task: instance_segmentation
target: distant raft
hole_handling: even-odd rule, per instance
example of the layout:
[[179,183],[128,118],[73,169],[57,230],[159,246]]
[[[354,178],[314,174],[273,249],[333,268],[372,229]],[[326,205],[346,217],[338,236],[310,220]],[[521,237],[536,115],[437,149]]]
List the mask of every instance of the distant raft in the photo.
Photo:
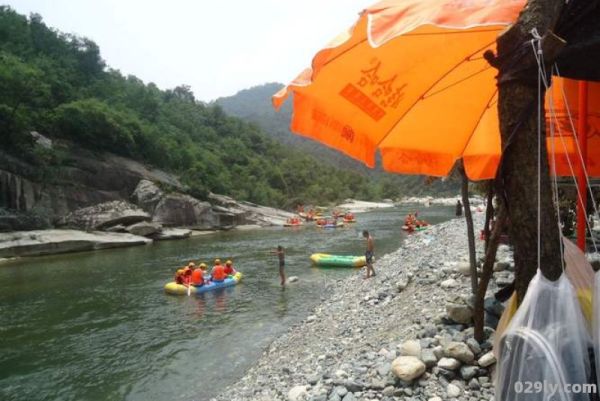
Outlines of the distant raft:
[[365,256],[356,256],[334,255],[327,254],[321,253],[314,253],[310,258],[312,262],[315,266],[324,267],[331,267],[354,268],[358,268],[362,267],[366,265],[366,260]]
[[[227,278],[221,282],[210,282],[200,287],[191,286],[190,290],[190,294],[199,294],[215,290],[217,289],[231,287],[237,285],[241,280],[243,276],[241,272],[236,272],[236,274]],[[188,285],[177,284],[176,282],[168,282],[164,287],[165,293],[172,295],[188,295]]]

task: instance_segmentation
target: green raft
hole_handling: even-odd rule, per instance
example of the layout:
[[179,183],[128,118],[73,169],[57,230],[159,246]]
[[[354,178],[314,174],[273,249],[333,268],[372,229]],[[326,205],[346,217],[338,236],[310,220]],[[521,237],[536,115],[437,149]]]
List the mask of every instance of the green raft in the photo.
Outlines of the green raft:
[[366,265],[366,260],[364,256],[356,256],[334,255],[320,253],[312,254],[310,258],[314,265],[322,267],[332,267],[353,268],[357,268],[362,267]]

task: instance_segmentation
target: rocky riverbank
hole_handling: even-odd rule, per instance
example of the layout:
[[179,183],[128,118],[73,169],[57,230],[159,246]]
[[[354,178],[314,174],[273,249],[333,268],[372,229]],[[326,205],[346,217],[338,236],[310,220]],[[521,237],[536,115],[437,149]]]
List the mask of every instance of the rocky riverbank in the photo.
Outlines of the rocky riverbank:
[[[463,219],[455,219],[409,237],[399,250],[376,261],[377,277],[364,281],[362,270],[346,279],[330,283],[328,295],[309,317],[272,343],[252,369],[240,380],[215,399],[219,401],[259,400],[326,401],[406,400],[433,401],[445,399],[480,400],[494,399],[491,374],[496,362],[491,352],[494,328],[486,328],[487,340],[480,344],[473,339],[469,325],[472,315],[468,273],[466,227]],[[501,247],[494,280],[490,286],[490,293],[497,289],[498,282],[508,283],[512,278],[510,253],[506,247]],[[503,307],[489,298],[486,303],[486,322],[494,327]],[[477,226],[482,225],[483,215],[478,212],[475,216]],[[478,243],[479,253],[483,244]]]

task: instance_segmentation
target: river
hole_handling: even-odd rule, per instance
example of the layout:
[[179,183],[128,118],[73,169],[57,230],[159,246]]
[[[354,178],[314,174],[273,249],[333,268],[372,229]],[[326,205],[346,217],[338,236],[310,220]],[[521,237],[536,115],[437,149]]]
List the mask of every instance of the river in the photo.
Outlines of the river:
[[[358,223],[338,230],[321,230],[313,227],[279,228],[224,232],[177,241],[157,243],[149,246],[19,260],[0,266],[0,400],[9,401],[65,400],[206,401],[243,375],[272,340],[308,315],[325,294],[325,281],[358,273],[349,269],[318,269],[310,267],[309,255],[315,252],[362,254],[365,240],[360,237],[361,229],[369,228],[375,239],[376,257],[397,249],[406,235],[400,229],[402,217],[417,206],[401,206],[357,215]],[[216,257],[233,259],[236,267],[245,274],[242,283],[235,287],[195,297],[166,296],[162,289],[165,282],[170,281],[176,268],[192,260],[210,262]],[[286,273],[300,278],[283,292],[278,283],[277,259],[266,253],[280,244],[286,249]],[[453,208],[437,206],[426,208],[420,207],[420,216],[434,224],[453,217]]]

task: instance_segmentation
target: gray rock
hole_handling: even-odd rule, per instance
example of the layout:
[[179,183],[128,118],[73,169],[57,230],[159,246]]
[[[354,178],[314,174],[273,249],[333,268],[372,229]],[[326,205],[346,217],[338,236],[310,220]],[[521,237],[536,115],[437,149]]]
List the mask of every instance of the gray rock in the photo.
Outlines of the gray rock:
[[465,304],[461,303],[450,302],[446,304],[446,310],[449,318],[453,321],[457,323],[466,324],[470,324],[472,320],[473,316],[473,312],[471,308]]
[[460,370],[460,374],[462,379],[466,381],[468,381],[473,378],[478,374],[478,367],[474,366],[462,366]]
[[350,380],[346,381],[345,380],[344,386],[349,390],[347,391],[355,393],[363,390],[365,386],[364,384],[356,381]]
[[113,201],[79,209],[70,213],[60,220],[58,226],[64,226],[86,230],[102,230],[113,226],[120,225],[128,226],[140,222],[150,220],[150,215],[141,209],[134,205],[124,201]]
[[155,207],[152,220],[168,227],[187,227],[199,229],[212,229],[224,226],[221,222],[216,214],[212,212],[212,206],[207,202],[202,202],[188,195],[176,193],[171,193],[162,197]]
[[474,390],[479,390],[481,387],[477,379],[474,378],[470,380],[468,384],[469,389]]
[[140,222],[135,224],[131,225],[126,228],[126,231],[132,234],[136,235],[149,237],[161,231],[162,227],[159,223],[145,222]]
[[454,358],[449,358],[443,357],[445,358],[441,358],[437,363],[437,366],[444,369],[451,370],[455,370],[459,368],[460,366],[460,361]]
[[153,240],[147,238],[128,234],[97,232],[85,232],[73,230],[41,230],[39,231],[28,231],[9,233],[0,233],[0,258],[5,258],[19,256],[35,256],[103,249],[123,247],[149,244]]
[[349,393],[345,394],[347,395],[343,397],[342,401],[356,401],[356,396],[355,398],[354,394],[349,392]]
[[421,353],[421,359],[425,364],[427,368],[431,368],[437,364],[438,360],[433,351],[434,350],[427,349],[423,349]]
[[468,338],[466,341],[466,343],[474,354],[476,355],[481,353],[481,347],[479,343],[473,338]]
[[460,396],[462,392],[462,390],[457,386],[451,383],[449,384],[448,385],[446,391],[449,398],[456,398]]
[[408,279],[404,278],[402,278],[396,282],[396,288],[398,292],[402,292],[407,287],[409,283]]
[[150,214],[153,214],[157,204],[159,203],[162,198],[164,194],[162,190],[154,183],[148,180],[142,179],[138,184],[134,191],[132,195],[132,199],[134,203]]
[[343,386],[338,386],[334,388],[334,392],[340,396],[340,397],[344,397],[348,392],[348,390]]
[[471,364],[474,360],[474,354],[466,344],[461,342],[451,342],[444,348],[444,352],[447,357],[451,357],[456,359],[464,363]]

